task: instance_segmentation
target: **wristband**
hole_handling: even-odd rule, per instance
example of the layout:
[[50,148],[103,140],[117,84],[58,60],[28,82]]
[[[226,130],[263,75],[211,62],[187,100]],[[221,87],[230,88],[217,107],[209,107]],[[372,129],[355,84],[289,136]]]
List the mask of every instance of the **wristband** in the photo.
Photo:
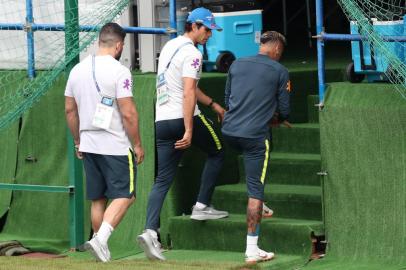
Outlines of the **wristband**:
[[208,106],[208,107],[212,107],[212,105],[216,102],[212,99],[209,105]]

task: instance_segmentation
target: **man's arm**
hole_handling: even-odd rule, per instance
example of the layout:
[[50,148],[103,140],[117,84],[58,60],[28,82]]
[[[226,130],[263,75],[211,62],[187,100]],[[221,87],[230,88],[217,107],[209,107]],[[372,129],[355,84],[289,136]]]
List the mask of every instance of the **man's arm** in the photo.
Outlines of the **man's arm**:
[[217,103],[211,98],[205,94],[203,92],[200,88],[197,88],[196,95],[199,102],[206,106],[210,106],[218,115],[219,121],[222,122],[223,120],[225,111],[224,108]]
[[82,159],[82,155],[78,150],[80,143],[79,124],[80,124],[77,106],[75,99],[73,97],[65,96],[65,114],[68,127],[73,137],[76,151],[76,154],[79,159]]
[[141,164],[144,158],[144,153],[143,149],[141,145],[141,141],[139,133],[138,114],[132,97],[126,97],[124,98],[117,98],[117,102],[120,113],[122,117],[123,125],[133,145],[135,154],[137,159],[137,164]]
[[231,72],[229,71],[227,78],[225,89],[225,105],[228,111],[229,107],[229,100],[231,92]]
[[287,121],[289,117],[290,111],[290,97],[291,87],[289,78],[289,74],[287,70],[284,70],[280,78],[278,93],[278,105],[279,113],[278,118],[280,123],[284,123],[283,124],[288,127],[291,127],[290,123]]
[[196,96],[197,80],[189,77],[183,77],[183,83],[184,87],[183,92],[183,112],[185,131],[183,138],[175,143],[175,149],[183,149],[188,148],[191,144],[192,137],[193,131],[193,117],[196,104]]

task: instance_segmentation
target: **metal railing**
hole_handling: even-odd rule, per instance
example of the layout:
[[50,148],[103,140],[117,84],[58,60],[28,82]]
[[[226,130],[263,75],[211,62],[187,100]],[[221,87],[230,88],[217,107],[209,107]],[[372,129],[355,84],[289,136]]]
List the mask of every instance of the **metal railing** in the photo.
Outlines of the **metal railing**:
[[[325,45],[324,41],[330,40],[339,41],[361,41],[365,39],[362,35],[348,34],[334,34],[325,32],[323,21],[324,14],[323,13],[323,0],[316,0],[316,27],[317,35],[313,38],[317,38],[318,72],[319,102],[320,103],[316,105],[321,109],[324,105],[324,97],[326,88],[325,79]],[[406,42],[406,36],[382,36],[382,40],[389,42],[394,42],[398,41],[402,42]]]

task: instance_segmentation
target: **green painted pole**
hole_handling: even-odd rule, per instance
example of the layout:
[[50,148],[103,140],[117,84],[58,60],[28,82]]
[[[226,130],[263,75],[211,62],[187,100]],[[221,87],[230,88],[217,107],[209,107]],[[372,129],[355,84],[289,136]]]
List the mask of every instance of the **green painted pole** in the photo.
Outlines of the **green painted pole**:
[[[69,166],[68,169],[69,185],[74,187],[74,191],[69,194],[69,223],[70,245],[71,250],[75,250],[84,243],[84,209],[83,186],[83,170],[81,161],[75,157],[74,142],[69,130],[67,128],[68,140],[68,149],[67,153]],[[65,50],[65,57],[67,62],[66,73],[67,78],[71,70],[79,61],[79,57],[78,53],[79,47],[79,27],[78,4],[78,0],[65,0]]]

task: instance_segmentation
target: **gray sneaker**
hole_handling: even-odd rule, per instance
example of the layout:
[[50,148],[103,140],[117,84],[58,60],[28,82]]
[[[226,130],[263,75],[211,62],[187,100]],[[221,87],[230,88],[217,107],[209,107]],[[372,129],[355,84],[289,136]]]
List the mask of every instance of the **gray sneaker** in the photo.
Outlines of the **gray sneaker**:
[[137,237],[137,241],[139,245],[144,251],[148,259],[153,260],[166,260],[166,259],[162,254],[161,249],[161,245],[157,238],[154,238],[149,232],[145,230],[142,234]]
[[193,205],[192,214],[190,218],[196,220],[210,220],[224,218],[229,216],[227,215],[229,215],[227,211],[222,211],[214,209],[212,206],[206,206],[205,208],[201,209],[199,209],[194,206]]
[[97,237],[93,237],[90,241],[87,241],[84,245],[84,249],[90,251],[97,261],[103,262],[107,262],[111,260],[110,252],[107,245],[103,245],[102,242],[101,244]]

